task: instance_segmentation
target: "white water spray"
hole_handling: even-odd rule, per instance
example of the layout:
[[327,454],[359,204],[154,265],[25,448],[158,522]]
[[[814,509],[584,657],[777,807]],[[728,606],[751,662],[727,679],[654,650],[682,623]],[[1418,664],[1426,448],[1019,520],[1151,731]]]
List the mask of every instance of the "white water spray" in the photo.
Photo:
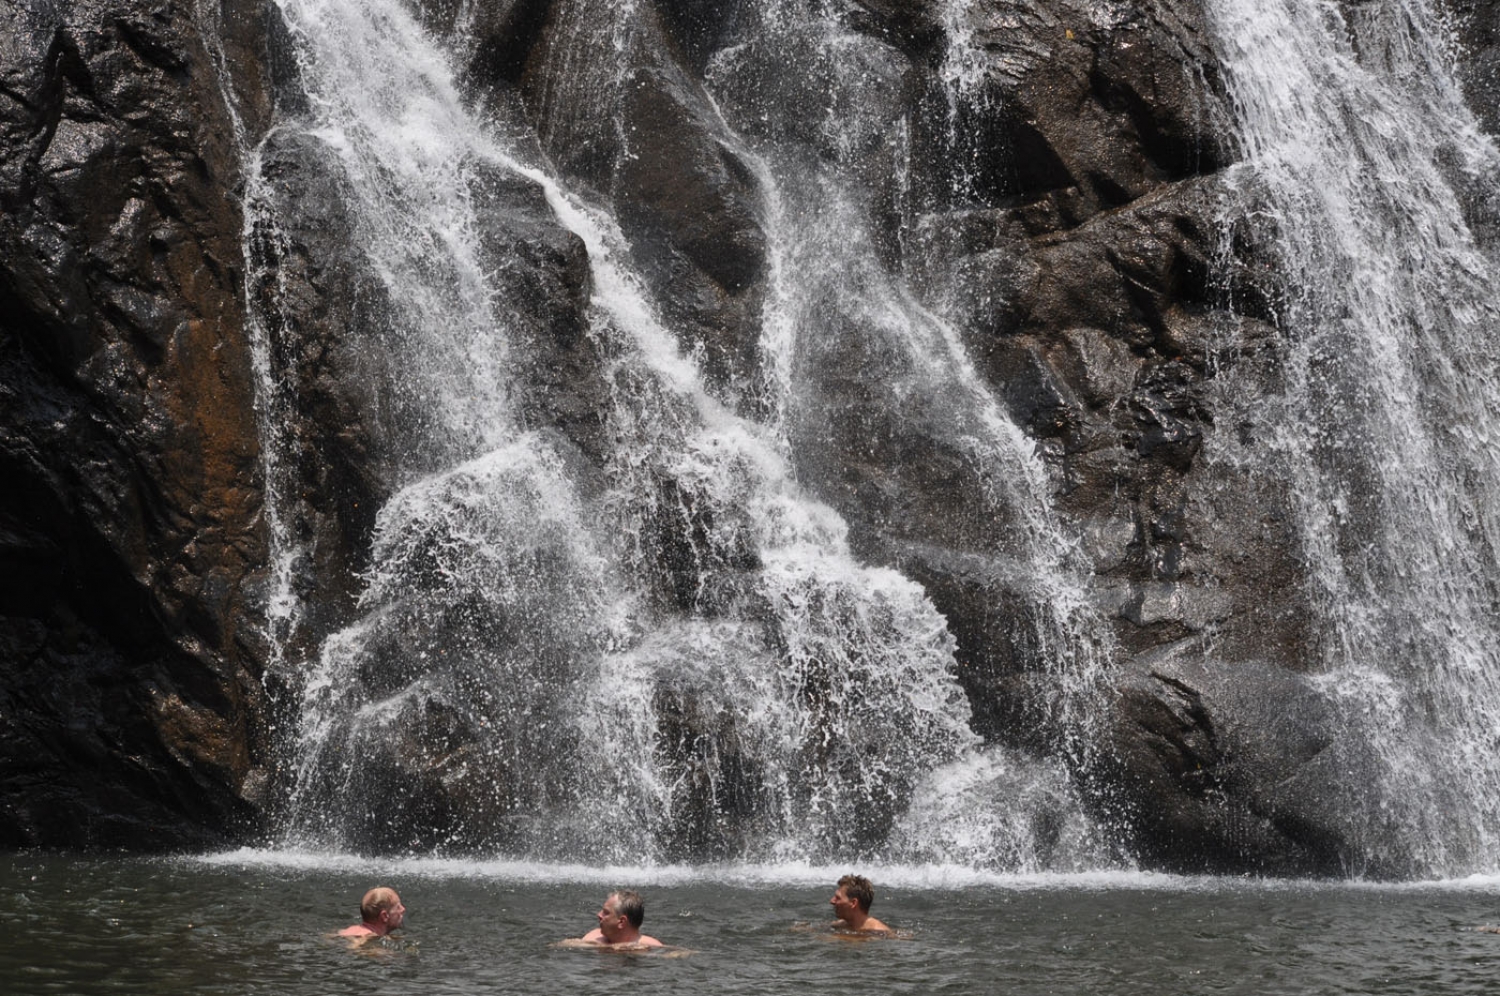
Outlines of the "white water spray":
[[1444,875],[1492,866],[1500,819],[1492,761],[1500,745],[1500,617],[1494,571],[1500,546],[1500,459],[1491,433],[1500,405],[1494,259],[1476,243],[1462,212],[1476,184],[1500,176],[1500,158],[1460,100],[1438,19],[1423,0],[1391,0],[1348,8],[1332,4],[1215,0],[1207,5],[1237,111],[1246,162],[1232,174],[1275,231],[1289,286],[1277,320],[1284,330],[1284,394],[1256,402],[1265,440],[1230,456],[1268,468],[1291,482],[1322,628],[1319,682],[1343,717],[1353,749],[1373,759],[1380,775],[1361,812],[1350,813],[1350,834],[1373,866]]
[[[762,218],[770,249],[770,291],[762,322],[761,359],[773,424],[794,454],[809,411],[821,402],[816,372],[823,356],[860,357],[860,384],[872,412],[896,413],[903,426],[960,456],[971,488],[965,513],[981,523],[996,564],[1014,564],[1007,583],[1022,600],[1030,654],[1047,669],[1052,724],[1074,770],[1088,767],[1102,709],[1103,670],[1111,649],[1084,584],[1076,550],[1049,506],[1052,483],[1031,442],[1008,417],[969,359],[956,327],[917,301],[882,260],[874,239],[870,149],[888,142],[895,173],[904,168],[910,121],[884,118],[887,85],[879,81],[887,56],[870,38],[847,31],[829,11],[807,11],[785,3],[760,4],[752,43],[716,53],[708,69],[709,87],[730,107],[725,140],[759,177],[768,206]],[[1062,766],[992,750],[966,754],[926,786],[892,845],[898,854],[971,863],[1014,862],[1014,867],[1042,867],[1054,862],[1106,860],[1072,793]],[[953,70],[978,74],[987,55],[953,39],[949,53],[966,52],[970,66]],[[779,101],[743,96],[774,76]],[[1068,833],[1041,832],[1027,821],[1040,819],[1070,826]],[[960,794],[968,816],[951,819]],[[806,121],[819,120],[815,138],[807,135]],[[823,155],[808,156],[808,143],[821,147]]]
[[[441,847],[499,847],[518,854],[640,860],[683,854],[786,858],[862,854],[880,846],[931,770],[974,748],[964,697],[951,677],[952,637],[919,588],[898,574],[856,562],[837,514],[805,497],[788,469],[776,431],[738,418],[712,396],[629,272],[625,244],[605,214],[582,205],[541,169],[521,164],[467,116],[439,52],[399,7],[355,0],[282,0],[316,113],[308,128],[346,180],[363,260],[390,294],[394,315],[386,327],[360,330],[406,374],[392,403],[412,439],[397,491],[380,513],[359,621],[326,639],[306,685],[290,839],[326,846],[401,846],[424,817],[445,829]],[[475,176],[496,169],[540,187],[558,222],[586,245],[592,274],[591,329],[613,399],[603,494],[588,495],[544,435],[520,427],[512,401],[513,323],[501,276],[485,268],[473,201]],[[679,561],[664,579],[662,557]]]

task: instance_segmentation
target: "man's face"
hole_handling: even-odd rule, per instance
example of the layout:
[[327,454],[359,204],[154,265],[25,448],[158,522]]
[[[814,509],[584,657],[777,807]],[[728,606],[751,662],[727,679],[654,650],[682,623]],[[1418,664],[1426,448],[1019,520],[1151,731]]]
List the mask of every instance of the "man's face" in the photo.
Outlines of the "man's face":
[[857,908],[857,902],[848,896],[844,887],[838,887],[829,901],[834,910],[836,917],[841,920],[849,920]]
[[623,933],[625,920],[624,915],[615,911],[615,896],[609,896],[605,901],[596,915],[598,920],[600,931],[608,941],[612,942]]
[[385,922],[388,930],[394,930],[403,926],[406,909],[400,900],[398,896],[394,905],[383,911],[381,915]]

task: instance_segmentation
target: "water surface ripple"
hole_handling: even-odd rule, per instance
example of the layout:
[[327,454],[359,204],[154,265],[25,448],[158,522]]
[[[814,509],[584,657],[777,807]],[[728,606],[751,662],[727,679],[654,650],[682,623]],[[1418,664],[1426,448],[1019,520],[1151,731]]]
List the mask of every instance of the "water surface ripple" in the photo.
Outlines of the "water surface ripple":
[[[0,948],[0,975],[9,994],[384,994],[541,994],[620,992],[773,996],[857,988],[862,994],[1231,993],[1489,993],[1500,962],[1500,936],[1472,929],[1498,919],[1495,877],[1400,886],[1187,878],[1138,874],[1008,877],[950,869],[899,867],[866,869],[877,882],[877,913],[909,937],[852,944],[794,924],[825,922],[834,869],[817,867],[601,868],[439,861],[387,862],[241,851],[232,855],[171,861],[28,855],[0,857],[0,902],[8,942]],[[604,892],[614,883],[638,886],[647,898],[647,930],[692,953],[676,958],[556,949],[551,942],[584,933]],[[372,956],[352,953],[325,935],[353,920],[358,894],[378,880],[398,887],[409,910],[404,946]]]

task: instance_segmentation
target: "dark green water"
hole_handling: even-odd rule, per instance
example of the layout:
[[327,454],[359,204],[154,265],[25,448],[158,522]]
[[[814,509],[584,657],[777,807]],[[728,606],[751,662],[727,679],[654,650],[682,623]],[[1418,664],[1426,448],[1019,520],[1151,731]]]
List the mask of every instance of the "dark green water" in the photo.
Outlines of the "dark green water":
[[[877,883],[876,913],[910,938],[849,943],[793,924],[825,922],[835,869],[598,869],[433,861],[378,863],[356,859],[250,853],[202,860],[81,859],[38,854],[0,857],[0,993],[20,994],[533,994],[617,992],[727,996],[850,991],[865,996],[892,994],[1500,993],[1500,935],[1474,931],[1478,924],[1500,922],[1500,879],[1414,886],[1326,885],[1132,875],[1011,879],[958,870],[865,869]],[[550,944],[594,927],[593,911],[614,883],[640,888],[648,899],[646,931],[692,952],[680,957],[557,949]],[[374,883],[395,885],[409,910],[403,946],[373,954],[353,952],[325,935],[354,921],[359,894]]]

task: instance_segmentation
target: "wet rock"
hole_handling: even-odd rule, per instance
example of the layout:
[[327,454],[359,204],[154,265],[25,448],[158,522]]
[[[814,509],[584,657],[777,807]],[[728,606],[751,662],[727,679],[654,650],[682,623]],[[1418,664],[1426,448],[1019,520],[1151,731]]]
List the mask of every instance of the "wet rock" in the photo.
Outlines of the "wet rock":
[[607,387],[597,344],[590,338],[588,312],[593,287],[587,251],[581,239],[558,222],[540,185],[518,174],[474,163],[470,183],[485,259],[507,290],[501,318],[512,337],[523,422],[531,428],[555,430],[595,465],[604,462]]
[[758,331],[767,247],[759,219],[758,191],[749,166],[724,140],[697,87],[673,69],[638,70],[626,83],[622,119],[632,147],[616,168],[615,195],[620,220],[672,326],[686,330],[685,347],[701,353],[706,371],[715,382],[747,389],[757,378]]
[[[1194,1],[985,0],[963,5],[875,0],[831,4],[825,33],[787,32],[748,2],[639,2],[618,22],[614,5],[582,0],[416,1],[411,8],[450,48],[467,98],[492,129],[616,217],[661,318],[730,407],[766,418],[761,332],[775,259],[773,211],[816,217],[838,236],[871,232],[873,262],[845,273],[855,307],[809,302],[792,366],[806,391],[786,401],[787,442],[799,486],[841,513],[856,556],[914,577],[948,620],[978,733],[1022,751],[1070,757],[1095,809],[1149,867],[1298,874],[1335,872],[1359,844],[1341,815],[1350,756],[1308,671],[1316,664],[1289,482],[1245,470],[1238,451],[1270,430],[1246,399],[1277,387],[1282,330],[1274,220],[1246,207],[1258,193],[1223,174],[1233,155],[1225,93]],[[298,124],[309,114],[289,35],[272,5],[78,2],[6,8],[0,75],[0,713],[0,845],[191,847],[241,836],[275,806],[269,728],[289,705],[288,675],[266,674],[267,493],[300,553],[292,575],[307,611],[275,643],[298,662],[356,616],[378,510],[398,488],[398,436],[436,467],[448,456],[408,380],[394,302],[359,253],[351,186]],[[594,605],[561,619],[537,608],[562,596],[541,582],[518,608],[453,596],[430,571],[432,612],[411,604],[356,677],[376,695],[401,696],[358,778],[402,790],[400,813],[356,816],[346,839],[370,849],[521,845],[539,838],[504,814],[555,799],[524,762],[558,742],[523,730],[513,757],[490,753],[493,726],[520,720],[481,700],[497,669],[520,667],[541,698],[565,696]],[[514,171],[468,164],[477,253],[504,291],[494,313],[513,335],[517,410],[587,489],[604,490],[619,366],[593,333],[588,249],[556,220],[540,186]],[[1016,446],[1036,453],[1057,525],[1115,654],[1098,744],[1083,752],[1066,745],[1052,711],[1062,666],[1035,615],[1027,515],[1006,490],[1020,471],[975,448],[972,422],[991,403],[1022,429]],[[656,571],[652,611],[703,619],[740,605],[759,566],[745,526],[694,493],[689,481],[649,466],[635,540]],[[755,812],[735,739],[686,688],[660,691],[661,741],[686,761],[688,831],[665,847],[673,858],[734,852],[743,830],[715,820]],[[1467,84],[1490,130],[1495,20],[1477,4],[1451,0],[1465,27]],[[902,336],[946,350],[950,331],[977,371],[961,389],[924,379]],[[264,317],[270,396],[256,399],[245,302]],[[443,682],[418,662],[456,647],[485,666]],[[892,322],[882,304],[910,291],[926,311],[918,329]],[[569,651],[522,664],[493,656],[506,639]],[[769,190],[759,164],[772,154],[807,188]],[[257,402],[281,460],[265,480]],[[245,253],[241,196],[262,213]],[[691,763],[718,736],[722,766]],[[239,174],[251,148],[259,175]]]
[[[962,48],[946,54],[960,81],[961,104],[958,113],[964,131],[986,137],[984,145],[957,149],[959,166],[969,172],[969,189],[995,196],[1015,194],[1028,201],[1052,198],[1066,224],[1075,224],[1099,210],[1133,201],[1164,182],[1213,171],[1226,160],[1222,125],[1228,119],[1199,8],[1193,2],[1152,2],[1129,6],[1089,7],[1064,0],[1029,2],[986,0],[963,11],[958,27],[968,39]],[[1005,150],[998,161],[987,154],[994,147]]]
[[[1130,678],[1121,683],[1108,764],[1114,766],[1113,798],[1100,800],[1133,836],[1135,849],[1154,865],[1179,870],[1314,875],[1340,875],[1362,860],[1357,832],[1348,815],[1361,809],[1349,796],[1362,784],[1361,760],[1346,750],[1342,727],[1324,695],[1301,677],[1278,665],[1246,660],[1224,669],[1209,645],[1194,638],[1137,658]],[[1367,870],[1374,874],[1401,874],[1400,864]]]
[[[1500,16],[1491,5],[1470,0],[1446,0],[1438,7],[1447,12],[1444,27],[1450,26],[1456,31],[1457,43],[1453,49],[1457,64],[1457,74],[1467,105],[1477,119],[1480,128],[1492,138],[1500,134]],[[1491,248],[1500,242],[1500,198],[1489,184],[1463,181],[1461,171],[1455,171],[1456,187],[1461,194],[1467,223],[1481,243]]]
[[477,90],[518,84],[532,48],[537,42],[553,4],[550,0],[499,0],[481,5],[466,5],[458,0],[415,0],[414,5],[424,25],[434,33],[446,37],[463,58],[460,64],[467,82]]
[[[8,8],[0,118],[0,404],[0,532],[9,564],[46,560],[21,597],[0,606],[7,719],[0,789],[0,836],[7,844],[165,849],[225,840],[252,830],[254,812],[242,789],[268,759],[262,688],[256,679],[263,661],[254,591],[265,557],[252,380],[242,312],[238,156],[216,69],[219,53],[197,35],[197,9],[169,3],[143,8],[77,3]],[[226,3],[219,13],[241,25],[251,16],[245,5]],[[267,85],[253,71],[243,79],[246,95]]]
[[1500,134],[1500,72],[1500,11],[1481,0],[1443,0],[1437,6],[1449,13],[1457,30],[1459,45],[1457,52],[1460,77],[1468,102],[1479,118],[1483,126],[1491,135]]
[[727,399],[741,403],[758,376],[756,349],[766,253],[756,186],[750,167],[732,146],[699,81],[684,66],[668,24],[692,30],[682,11],[668,18],[646,3],[617,32],[621,45],[591,21],[592,11],[586,3],[557,3],[528,58],[520,91],[547,153],[572,177],[609,198],[664,319],[677,333],[684,352],[694,355]]

